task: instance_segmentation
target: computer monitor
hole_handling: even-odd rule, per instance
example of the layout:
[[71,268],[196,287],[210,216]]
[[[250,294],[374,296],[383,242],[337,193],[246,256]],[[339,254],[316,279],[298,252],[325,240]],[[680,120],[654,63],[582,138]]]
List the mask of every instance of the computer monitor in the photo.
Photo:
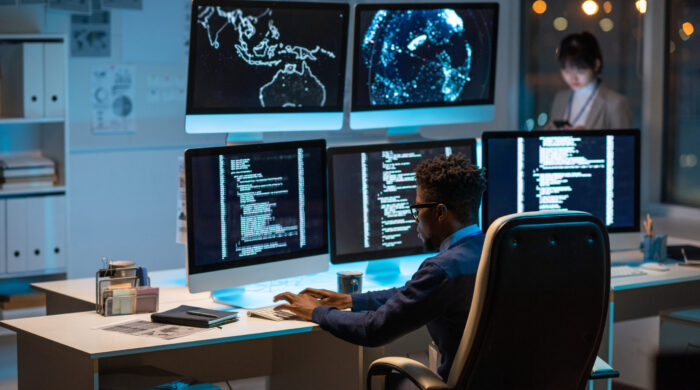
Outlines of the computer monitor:
[[415,221],[411,215],[409,205],[415,203],[416,185],[414,169],[422,161],[436,156],[460,153],[474,162],[475,157],[475,139],[452,140],[367,145],[328,148],[330,201],[331,259],[333,264],[373,259],[379,259],[423,253],[423,245],[417,235]]
[[567,131],[500,132],[485,132],[482,137],[483,163],[486,169],[487,187],[483,202],[482,217],[484,229],[500,216],[518,212],[545,210],[577,210],[589,212],[603,221],[610,233],[635,233],[628,236],[629,242],[620,236],[611,238],[611,248],[618,249],[639,247],[640,157],[639,130],[571,130]]
[[342,127],[349,5],[340,3],[318,3],[210,0],[193,0],[192,7],[185,128],[188,133],[337,130]]
[[415,126],[493,120],[496,55],[499,5],[495,3],[413,3],[409,4],[356,4],[355,23],[352,94],[350,124],[351,129]]
[[306,141],[190,149],[185,151],[187,222],[187,283],[191,292],[210,291],[259,282],[324,271],[328,268],[326,157],[324,140]]

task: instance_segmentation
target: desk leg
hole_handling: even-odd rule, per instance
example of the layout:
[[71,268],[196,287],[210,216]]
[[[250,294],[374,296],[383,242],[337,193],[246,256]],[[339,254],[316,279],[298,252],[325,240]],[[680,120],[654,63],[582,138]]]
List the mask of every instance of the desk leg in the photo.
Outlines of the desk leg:
[[36,336],[21,332],[17,334],[18,389],[99,389],[98,363],[97,359],[92,359],[87,355],[46,340]]

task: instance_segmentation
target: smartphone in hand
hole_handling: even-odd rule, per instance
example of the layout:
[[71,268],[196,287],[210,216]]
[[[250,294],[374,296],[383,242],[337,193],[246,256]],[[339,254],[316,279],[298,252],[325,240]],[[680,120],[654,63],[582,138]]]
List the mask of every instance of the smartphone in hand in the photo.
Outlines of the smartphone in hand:
[[562,128],[566,126],[572,127],[571,126],[571,124],[566,120],[553,120],[553,123],[556,128]]

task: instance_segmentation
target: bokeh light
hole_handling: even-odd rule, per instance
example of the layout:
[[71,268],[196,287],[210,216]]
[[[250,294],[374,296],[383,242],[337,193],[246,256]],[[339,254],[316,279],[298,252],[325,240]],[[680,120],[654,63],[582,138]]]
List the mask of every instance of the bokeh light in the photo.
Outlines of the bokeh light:
[[534,119],[530,118],[528,119],[527,119],[525,123],[526,129],[526,130],[531,131],[534,129],[535,123]]
[[683,168],[693,168],[697,165],[698,161],[698,159],[696,155],[691,153],[689,154],[681,154],[680,157],[680,167]]
[[590,16],[595,14],[598,12],[599,8],[598,4],[594,1],[592,0],[587,0],[583,2],[581,7],[585,14]]
[[548,115],[545,113],[543,112],[539,114],[537,118],[537,122],[538,126],[542,127],[543,126],[547,123],[548,119]]
[[685,22],[684,24],[683,22],[682,28],[683,32],[689,37],[694,33],[694,28],[693,24],[689,22]]
[[637,9],[641,14],[645,14],[647,10],[647,1],[645,0],[638,0],[635,2],[635,6]]
[[541,0],[536,0],[538,1],[533,2],[532,7],[533,11],[538,14],[542,14],[546,12],[547,7],[547,3],[545,1]]
[[608,18],[604,18],[600,20],[599,25],[601,29],[603,32],[607,32],[611,31],[614,27],[614,24],[612,20]]
[[603,8],[606,14],[610,14],[612,11],[613,7],[611,2],[609,1],[605,1],[603,4]]
[[559,31],[563,31],[567,29],[568,27],[568,21],[566,18],[562,17],[558,17],[554,19],[553,24],[554,28]]

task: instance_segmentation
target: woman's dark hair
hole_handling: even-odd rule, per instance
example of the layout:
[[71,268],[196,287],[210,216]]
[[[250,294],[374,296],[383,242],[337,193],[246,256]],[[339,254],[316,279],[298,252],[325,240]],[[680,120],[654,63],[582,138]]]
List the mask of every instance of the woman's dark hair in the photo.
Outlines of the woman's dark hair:
[[479,169],[461,154],[457,153],[448,157],[441,155],[429,160],[422,161],[416,168],[416,181],[426,195],[426,201],[442,203],[451,210],[461,223],[476,223],[482,194],[486,188],[486,182],[483,169]]
[[[597,74],[602,73],[603,61],[601,51],[596,39],[591,33],[584,31],[585,32],[571,34],[565,37],[562,41],[557,51],[558,60],[562,68],[573,67],[580,69],[590,68]],[[600,60],[600,66],[596,71],[596,60]]]

